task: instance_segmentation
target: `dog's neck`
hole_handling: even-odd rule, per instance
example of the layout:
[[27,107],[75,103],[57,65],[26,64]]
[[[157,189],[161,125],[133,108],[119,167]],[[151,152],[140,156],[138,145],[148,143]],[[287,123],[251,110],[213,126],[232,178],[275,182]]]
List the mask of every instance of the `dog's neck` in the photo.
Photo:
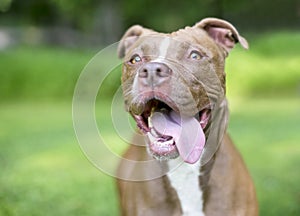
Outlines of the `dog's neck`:
[[[207,187],[210,175],[215,159],[216,153],[218,150],[224,133],[226,129],[226,125],[227,124],[223,125],[223,130],[217,131],[223,135],[215,136],[220,139],[212,140],[210,141],[213,142],[216,149],[212,149],[214,153],[207,153],[212,155],[208,157],[209,159],[204,162],[200,159],[199,161],[194,164],[182,163],[178,162],[178,159],[168,161],[168,165],[173,169],[167,175],[170,183],[176,192],[181,205],[181,208],[184,216],[187,215],[204,215],[204,207],[208,192],[208,187]],[[228,112],[227,111],[227,102],[225,98],[221,103],[218,104],[218,108],[216,113],[214,117],[218,120],[226,118],[227,119]],[[211,122],[205,131],[207,137],[211,130]]]
[[181,208],[184,216],[187,215],[204,215],[203,208],[203,193],[202,188],[200,185],[200,175],[201,177],[200,169],[201,165],[200,160],[194,164],[190,164],[186,163],[178,164],[178,160],[172,160],[168,162],[170,167],[174,167],[177,166],[175,169],[170,171],[167,175],[168,179],[169,179],[170,183],[176,192],[181,205]]

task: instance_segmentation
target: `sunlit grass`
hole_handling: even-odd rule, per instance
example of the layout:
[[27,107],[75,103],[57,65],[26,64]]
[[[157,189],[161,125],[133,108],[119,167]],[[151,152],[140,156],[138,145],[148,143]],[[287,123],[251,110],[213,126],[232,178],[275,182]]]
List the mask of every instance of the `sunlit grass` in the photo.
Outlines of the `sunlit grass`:
[[297,215],[300,211],[299,204],[300,187],[298,183],[300,180],[300,176],[297,170],[300,163],[300,152],[299,143],[300,137],[299,130],[300,114],[299,116],[300,106],[300,101],[298,98],[292,99],[257,99],[253,100],[249,99],[232,100],[232,114],[229,128],[229,132],[242,153],[254,179],[256,184],[258,197],[260,202],[261,215]]
[[[90,163],[81,151],[75,137],[72,127],[70,106],[66,104],[57,104],[15,103],[0,106],[1,120],[5,115],[6,121],[0,123],[1,158],[0,197],[1,205],[0,214],[5,215],[13,214],[22,215],[117,215],[117,197],[113,178],[103,174]],[[262,215],[294,215],[300,211],[299,204],[299,187],[300,175],[297,171],[300,160],[300,151],[297,144],[300,139],[299,128],[300,116],[298,115],[300,108],[300,101],[296,99],[274,100],[276,99],[254,100],[230,98],[231,115],[229,131],[234,141],[242,153],[255,181]],[[113,137],[106,142],[119,142],[118,134],[111,128],[104,130],[100,126],[100,131],[107,137]],[[110,116],[99,114],[98,119],[109,121]],[[110,105],[107,101],[103,108],[109,110]],[[118,150],[118,145],[114,150]]]
[[249,37],[250,49],[246,51],[241,49],[239,46],[230,53],[228,58],[226,67],[228,88],[228,94],[236,96],[267,97],[275,97],[300,96],[300,46],[298,41],[300,41],[300,33],[298,32],[293,33],[281,32],[282,33],[268,34],[258,37]]
[[0,142],[1,146],[0,159],[1,174],[0,179],[0,215],[117,215],[118,210],[115,192],[114,179],[103,174],[89,163],[80,149],[75,137],[72,125],[70,105],[64,104],[14,103],[0,106],[0,118],[6,120],[0,122]]

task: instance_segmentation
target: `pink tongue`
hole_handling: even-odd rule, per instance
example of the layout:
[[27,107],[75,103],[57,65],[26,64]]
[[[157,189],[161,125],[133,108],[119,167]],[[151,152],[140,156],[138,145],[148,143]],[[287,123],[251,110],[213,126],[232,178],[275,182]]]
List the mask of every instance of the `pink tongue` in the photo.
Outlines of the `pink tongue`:
[[205,144],[205,136],[201,126],[199,122],[193,117],[182,117],[177,113],[172,111],[168,114],[160,112],[154,112],[151,117],[151,121],[153,126],[155,130],[161,134],[165,135],[172,136],[175,141],[175,143],[180,155],[185,162],[192,164],[198,161],[200,157]]

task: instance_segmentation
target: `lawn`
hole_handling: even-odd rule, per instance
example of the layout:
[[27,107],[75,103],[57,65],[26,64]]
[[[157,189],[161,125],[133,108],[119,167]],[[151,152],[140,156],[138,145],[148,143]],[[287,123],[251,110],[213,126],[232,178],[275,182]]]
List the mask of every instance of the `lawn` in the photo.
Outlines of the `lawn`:
[[[76,80],[84,66],[96,52],[85,50],[71,50],[43,47],[17,47],[0,53],[0,94],[1,98],[0,109],[0,215],[105,215],[111,216],[118,215],[118,204],[114,178],[102,173],[92,165],[84,155],[77,142],[72,123],[72,111],[71,98]],[[300,162],[300,130],[300,101],[299,97],[300,73],[299,33],[283,33],[270,34],[259,36],[252,36],[250,42],[251,48],[247,53],[239,48],[230,54],[226,68],[228,85],[228,92],[231,112],[230,123],[228,130],[243,156],[255,181],[262,216],[270,216],[285,215],[289,216],[300,215],[300,175],[299,168]],[[97,118],[99,125],[103,122],[109,124],[111,117],[101,110],[97,110]],[[99,126],[104,136],[114,139],[116,135],[112,127]],[[110,102],[106,99],[100,108],[110,110]]]
[[260,208],[261,215],[300,215],[300,208],[299,204],[300,200],[300,175],[298,167],[300,164],[300,150],[299,146],[300,136],[300,117],[299,113],[300,109],[300,100],[298,99],[262,99],[232,100],[231,118],[228,130],[237,146],[240,150],[249,168],[256,185]]
[[80,216],[85,215],[117,215],[118,210],[115,196],[114,179],[103,174],[90,164],[79,148],[72,126],[71,111],[71,105],[63,103],[26,103],[10,103],[2,104],[0,110],[0,116],[1,120],[0,127],[0,140],[1,146],[0,159],[1,163],[0,190],[0,215],[76,215]]

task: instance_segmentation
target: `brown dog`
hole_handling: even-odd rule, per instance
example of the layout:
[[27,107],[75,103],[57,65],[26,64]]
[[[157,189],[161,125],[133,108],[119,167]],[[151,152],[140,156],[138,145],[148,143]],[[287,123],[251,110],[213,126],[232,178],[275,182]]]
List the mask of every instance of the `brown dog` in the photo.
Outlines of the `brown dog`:
[[212,18],[207,18],[193,26],[168,34],[159,33],[136,25],[127,30],[119,45],[119,56],[124,58],[122,81],[126,109],[134,118],[144,138],[137,134],[132,145],[125,154],[118,170],[118,176],[122,176],[123,180],[118,181],[122,211],[122,215],[132,216],[137,215],[145,216],[193,215],[201,215],[212,216],[217,215],[240,216],[244,215],[253,216],[258,215],[258,207],[253,183],[245,165],[239,153],[235,148],[226,132],[228,114],[225,93],[225,77],[224,66],[226,56],[238,41],[244,48],[248,48],[247,42],[230,23],[223,20]]

